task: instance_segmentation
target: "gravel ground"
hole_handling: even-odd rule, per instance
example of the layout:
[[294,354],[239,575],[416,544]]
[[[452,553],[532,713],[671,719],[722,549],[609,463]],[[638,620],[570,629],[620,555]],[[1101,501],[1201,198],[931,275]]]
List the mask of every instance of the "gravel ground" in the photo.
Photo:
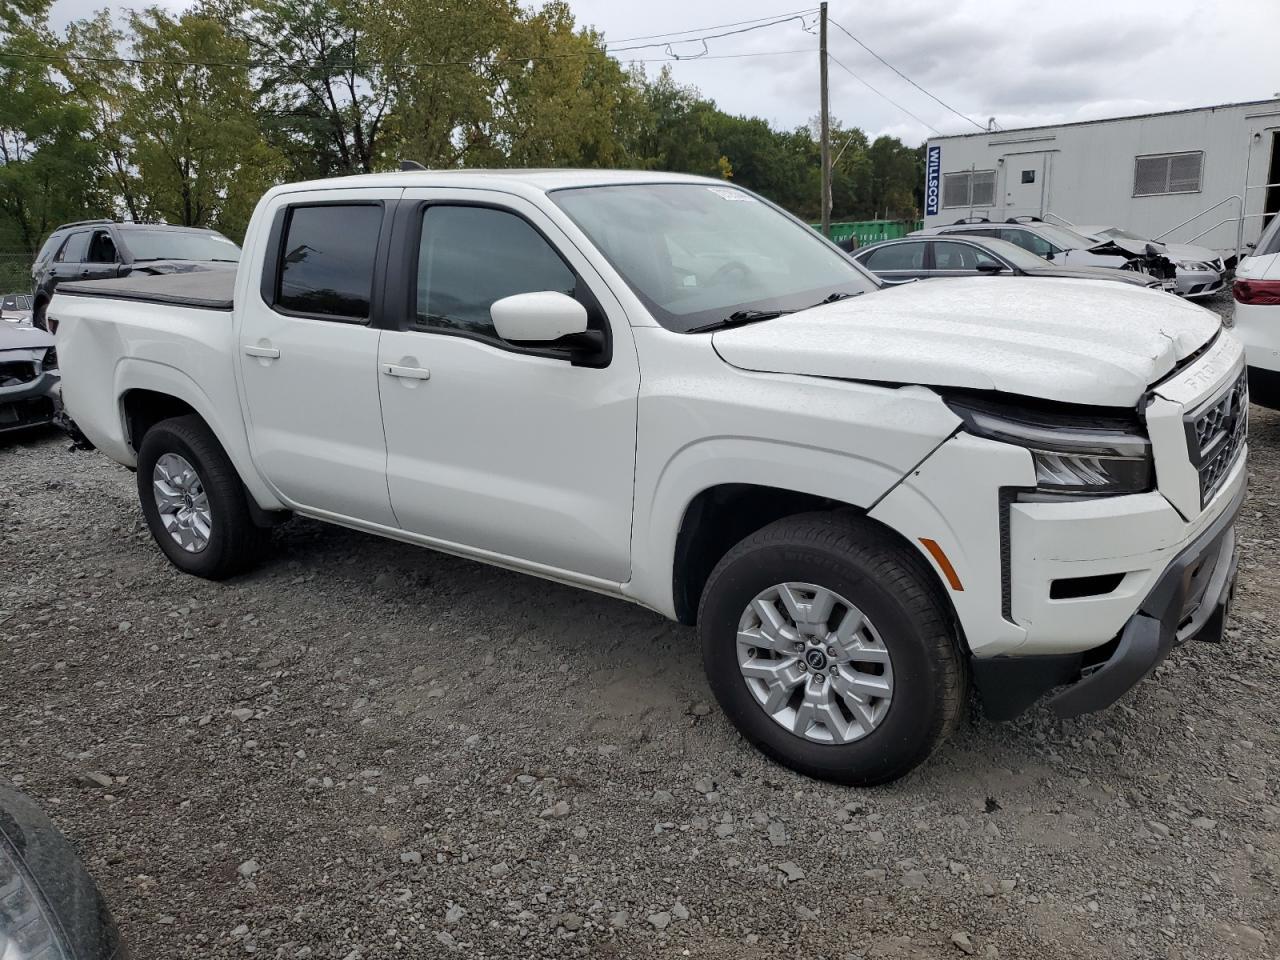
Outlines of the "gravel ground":
[[53,435],[0,441],[0,772],[37,798],[80,848],[139,957],[547,957],[894,958],[1263,957],[1280,955],[1280,747],[1274,692],[1280,682],[1280,637],[1276,632],[1280,416],[1254,408],[1250,497],[1242,516],[1239,600],[1227,643],[1180,648],[1147,682],[1106,713],[1061,723],[1040,709],[1009,725],[974,719],[922,769],[893,786],[861,792],[812,782],[761,759],[709,704],[693,633],[634,606],[333,527],[296,520],[277,531],[274,555],[256,574],[219,585],[180,575],[166,563],[140,522],[132,475],[96,454],[72,453]]

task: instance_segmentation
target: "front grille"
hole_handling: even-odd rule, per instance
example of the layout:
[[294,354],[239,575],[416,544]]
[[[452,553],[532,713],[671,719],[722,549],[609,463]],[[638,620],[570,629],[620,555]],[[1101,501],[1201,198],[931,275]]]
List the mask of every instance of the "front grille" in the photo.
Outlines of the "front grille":
[[16,386],[33,381],[38,375],[37,365],[29,361],[9,361],[0,363],[0,387]]
[[1199,474],[1202,508],[1207,505],[1220,488],[1244,447],[1248,425],[1248,393],[1246,373],[1242,371],[1238,378],[1216,397],[1186,416],[1186,428],[1190,457]]

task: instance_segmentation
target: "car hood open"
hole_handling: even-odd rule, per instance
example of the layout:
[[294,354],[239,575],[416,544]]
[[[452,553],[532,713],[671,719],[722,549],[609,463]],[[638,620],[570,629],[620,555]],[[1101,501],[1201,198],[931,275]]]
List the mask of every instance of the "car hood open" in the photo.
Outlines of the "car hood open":
[[1118,407],[1134,406],[1149,386],[1210,340],[1221,327],[1215,314],[1162,292],[1104,281],[1012,277],[999,281],[977,277],[908,284],[713,334],[714,348],[727,363],[746,370],[876,382],[977,389],[1076,403]]

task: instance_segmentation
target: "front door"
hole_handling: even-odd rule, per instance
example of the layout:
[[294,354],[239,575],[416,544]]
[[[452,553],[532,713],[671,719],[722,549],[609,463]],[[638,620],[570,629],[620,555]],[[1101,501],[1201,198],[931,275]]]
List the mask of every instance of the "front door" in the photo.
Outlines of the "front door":
[[[401,528],[466,552],[620,584],[629,579],[639,366],[629,326],[616,298],[555,224],[533,204],[506,194],[466,191],[407,189],[394,240],[403,262],[400,294],[388,293],[388,327],[382,337],[378,360],[391,503]],[[593,327],[607,331],[611,344],[606,366],[575,365],[568,354],[510,344],[498,338],[488,311],[495,299],[544,289],[567,293],[587,307]]]
[[1023,216],[1044,217],[1045,203],[1050,166],[1047,152],[1008,154],[1003,158],[1003,172],[1005,180],[1004,214],[1005,218]]
[[370,321],[377,315],[392,213],[400,189],[348,189],[289,194],[276,202],[269,239],[245,254],[264,265],[261,283],[240,290],[236,306],[242,317],[237,346],[245,411],[254,459],[266,479],[291,506],[322,515],[394,526],[386,484],[386,455],[378,393],[377,355],[380,332]]
[[108,230],[95,230],[90,241],[86,257],[82,267],[81,276],[86,279],[102,279],[115,277],[118,273],[118,255],[115,243]]

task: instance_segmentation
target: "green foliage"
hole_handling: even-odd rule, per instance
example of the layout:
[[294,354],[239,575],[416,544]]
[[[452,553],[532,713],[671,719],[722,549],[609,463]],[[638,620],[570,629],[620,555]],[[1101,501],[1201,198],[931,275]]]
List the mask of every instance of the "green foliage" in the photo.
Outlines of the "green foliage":
[[[652,77],[607,55],[601,36],[576,24],[566,0],[530,5],[517,0],[202,0],[180,16],[155,7],[114,15],[107,11],[70,25],[60,38],[47,27],[48,0],[0,1],[0,251],[20,248],[32,256],[51,228],[62,221],[104,214],[216,227],[239,240],[259,195],[275,182],[393,169],[402,157],[437,167],[597,166],[682,171],[725,179],[757,191],[807,220],[819,218],[820,156],[812,125],[780,131],[761,118],[729,115],[665,68]],[[833,218],[916,217],[920,203],[924,153],[885,136],[871,142],[861,130],[833,126]]]

